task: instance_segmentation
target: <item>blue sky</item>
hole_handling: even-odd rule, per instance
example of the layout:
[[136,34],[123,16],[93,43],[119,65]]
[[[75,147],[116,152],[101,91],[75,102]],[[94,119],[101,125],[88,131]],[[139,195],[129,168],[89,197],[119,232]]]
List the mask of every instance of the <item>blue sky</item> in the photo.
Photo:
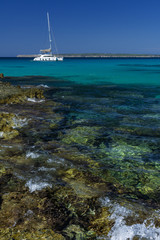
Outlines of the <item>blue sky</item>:
[[160,1],[156,0],[70,0],[1,0],[0,5],[0,56],[15,56],[18,54],[32,54],[39,53],[39,49],[48,47],[47,23],[46,12],[49,11],[51,24],[55,37],[59,53],[149,53],[160,54]]

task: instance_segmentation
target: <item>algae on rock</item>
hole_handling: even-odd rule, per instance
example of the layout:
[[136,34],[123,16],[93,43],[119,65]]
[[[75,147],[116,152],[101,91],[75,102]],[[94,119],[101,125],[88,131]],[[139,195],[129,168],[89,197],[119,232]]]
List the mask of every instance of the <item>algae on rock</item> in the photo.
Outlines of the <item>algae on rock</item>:
[[92,176],[92,174],[90,173],[79,171],[76,169],[72,168],[63,173],[62,179],[70,185],[74,190],[77,195],[78,196],[82,198],[90,198],[97,197],[104,193],[107,188],[105,182],[103,182],[100,178]]
[[9,113],[3,112],[1,113],[0,114],[0,138],[7,139],[11,139],[19,135],[17,128],[20,128],[27,123],[26,118],[22,118],[13,113]]
[[0,104],[11,104],[24,103],[29,98],[44,99],[43,91],[42,89],[34,88],[24,89],[18,86],[14,86],[9,83],[2,83],[1,81],[0,86]]
[[71,129],[67,130],[65,135],[62,138],[62,142],[68,144],[77,144],[87,146],[92,146],[96,143],[96,139],[100,137],[101,136],[101,132],[103,131],[101,127],[94,127],[84,126],[78,126],[78,127]]
[[109,232],[113,226],[114,225],[114,221],[111,219],[109,219],[110,213],[108,208],[106,207],[102,207],[100,210],[100,211],[96,217],[91,221],[90,228],[92,230],[94,230],[99,237],[107,236]]

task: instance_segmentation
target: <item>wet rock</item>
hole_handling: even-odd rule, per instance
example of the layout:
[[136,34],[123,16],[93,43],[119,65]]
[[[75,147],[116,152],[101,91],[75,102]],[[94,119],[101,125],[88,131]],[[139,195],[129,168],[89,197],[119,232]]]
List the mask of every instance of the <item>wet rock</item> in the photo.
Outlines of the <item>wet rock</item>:
[[11,180],[13,176],[13,172],[12,169],[10,169],[6,167],[1,163],[0,166],[0,188],[1,190],[0,195],[1,197],[4,191],[5,193],[5,189],[8,188],[8,184]]
[[87,239],[87,234],[84,232],[86,231],[79,226],[77,225],[69,225],[63,232],[66,236],[67,238],[72,240],[74,239],[79,240],[83,240]]
[[[70,186],[65,186],[63,187],[59,187],[54,191],[50,191],[49,189],[46,191],[42,191],[40,194],[41,198],[45,198],[46,200],[43,206],[42,207],[42,211],[48,221],[48,223],[52,225],[57,230],[63,233],[66,237],[66,239],[70,239],[72,232],[74,237],[77,233],[77,236],[91,236],[93,235],[92,231],[88,231],[89,224],[91,220],[95,215],[95,213],[99,207],[99,204],[96,198],[87,198],[79,197]],[[93,238],[88,238],[91,239]]]
[[4,74],[2,73],[0,73],[0,78],[3,79],[4,78]]
[[69,222],[71,219],[70,212],[67,208],[64,203],[56,200],[53,195],[53,198],[47,198],[44,203],[42,213],[46,216],[48,224],[58,231],[62,231],[69,223]]
[[40,225],[39,230],[37,225],[37,230],[34,229],[29,231],[29,230],[20,229],[20,230],[16,228],[10,228],[6,229],[0,228],[0,234],[1,240],[10,240],[8,239],[20,240],[24,239],[31,240],[54,240],[52,239],[59,240],[65,240],[65,238],[60,234],[56,233],[51,229],[44,228],[43,230]]
[[0,103],[3,104],[13,104],[22,103],[26,102],[28,98],[35,99],[44,99],[43,91],[42,89],[34,88],[24,89],[20,87],[11,85],[12,84],[6,83],[0,83]]
[[9,83],[5,83],[1,82],[0,85],[0,101],[1,103],[5,103],[5,99],[6,99],[10,97],[16,95],[20,95],[18,94],[22,93],[22,89],[20,87],[14,86]]
[[10,192],[8,187],[8,192],[2,195],[2,202],[0,212],[0,224],[1,222],[0,231],[0,238],[6,240],[12,238],[19,240],[23,238],[30,239],[58,239],[62,240],[65,239],[61,234],[55,233],[52,229],[51,225],[49,225],[48,220],[42,212],[43,207],[46,200],[45,198],[40,199],[38,195],[29,193],[25,187],[22,184],[20,189],[18,186],[15,186],[13,191]]
[[8,113],[5,112],[1,113],[0,114],[0,138],[6,139],[5,140],[14,138],[19,135],[17,128],[21,128],[22,126],[26,124],[26,120],[25,118],[21,118],[16,115],[12,113]]
[[8,169],[4,166],[2,165],[4,164],[0,164],[0,178],[4,175],[6,174],[7,170]]
[[97,235],[102,237],[103,236],[107,236],[109,232],[113,226],[114,225],[114,221],[111,219],[109,219],[110,213],[108,210],[110,210],[106,207],[104,207],[99,210],[100,211],[96,217],[91,221],[90,226],[90,230],[95,231]]

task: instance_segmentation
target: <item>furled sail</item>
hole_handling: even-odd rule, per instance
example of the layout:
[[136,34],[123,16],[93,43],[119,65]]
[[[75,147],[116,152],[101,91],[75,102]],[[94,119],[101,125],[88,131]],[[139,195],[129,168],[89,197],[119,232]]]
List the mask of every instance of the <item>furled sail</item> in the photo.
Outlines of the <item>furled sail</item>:
[[50,53],[51,52],[51,48],[48,49],[40,50],[41,52],[46,53]]

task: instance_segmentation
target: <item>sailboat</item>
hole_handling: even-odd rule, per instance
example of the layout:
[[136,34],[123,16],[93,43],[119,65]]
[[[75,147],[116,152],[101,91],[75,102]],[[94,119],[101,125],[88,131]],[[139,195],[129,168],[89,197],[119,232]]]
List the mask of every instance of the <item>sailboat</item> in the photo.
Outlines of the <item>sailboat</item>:
[[52,49],[52,44],[51,33],[50,22],[49,17],[49,13],[47,12],[48,27],[49,41],[49,45],[50,45],[49,49],[46,49],[40,50],[41,54],[37,57],[34,58],[33,61],[63,61],[63,57],[58,56],[60,57],[58,57],[54,55],[53,56]]

